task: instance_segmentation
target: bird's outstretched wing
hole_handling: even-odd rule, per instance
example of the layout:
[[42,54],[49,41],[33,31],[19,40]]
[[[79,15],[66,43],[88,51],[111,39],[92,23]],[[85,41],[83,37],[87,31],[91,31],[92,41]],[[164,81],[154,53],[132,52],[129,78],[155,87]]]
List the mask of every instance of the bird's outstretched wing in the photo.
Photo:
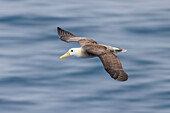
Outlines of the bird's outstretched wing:
[[128,75],[125,73],[123,69],[120,61],[117,56],[112,53],[107,53],[99,55],[100,60],[101,60],[106,71],[109,73],[111,77],[119,81],[126,81],[128,79]]
[[87,44],[96,43],[97,44],[95,41],[89,38],[83,38],[85,37],[81,38],[76,36],[69,32],[64,30],[59,27],[57,27],[57,30],[59,38],[63,41],[68,42],[77,42],[82,46],[86,45]]
[[113,78],[119,81],[126,81],[128,79],[128,75],[125,73],[123,69],[120,61],[117,56],[113,54],[110,50],[106,49],[108,48],[102,45],[94,44],[92,45],[88,45],[84,46],[83,50],[84,48],[88,54],[89,53],[99,57],[102,62],[105,69],[110,75]]
[[80,39],[78,37],[69,32],[64,30],[59,27],[57,27],[57,30],[59,38],[63,41],[68,42],[76,42]]

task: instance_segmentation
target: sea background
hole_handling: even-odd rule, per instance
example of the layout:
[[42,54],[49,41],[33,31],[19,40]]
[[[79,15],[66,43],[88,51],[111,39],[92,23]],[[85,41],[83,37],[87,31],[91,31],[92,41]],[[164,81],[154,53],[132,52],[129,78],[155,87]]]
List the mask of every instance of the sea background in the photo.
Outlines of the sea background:
[[[0,3],[0,113],[170,113],[170,0],[49,0],[1,0]],[[125,70],[129,76],[128,82],[119,82],[111,78],[105,71],[99,58],[83,59],[72,56],[59,61],[59,57],[73,47],[79,47],[78,43],[66,43],[60,40],[56,31],[56,27],[60,27],[78,36],[94,38],[98,43],[124,48],[129,52],[116,54],[120,59]]]

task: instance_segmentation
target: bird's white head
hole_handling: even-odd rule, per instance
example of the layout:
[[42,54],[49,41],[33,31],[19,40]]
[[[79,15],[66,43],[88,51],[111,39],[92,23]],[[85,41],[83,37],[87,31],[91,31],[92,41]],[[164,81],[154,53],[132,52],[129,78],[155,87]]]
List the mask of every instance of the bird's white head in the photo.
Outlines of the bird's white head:
[[80,57],[81,53],[81,48],[72,48],[70,49],[69,50],[69,51],[63,55],[61,57],[60,55],[60,60],[71,55],[73,55],[79,57]]

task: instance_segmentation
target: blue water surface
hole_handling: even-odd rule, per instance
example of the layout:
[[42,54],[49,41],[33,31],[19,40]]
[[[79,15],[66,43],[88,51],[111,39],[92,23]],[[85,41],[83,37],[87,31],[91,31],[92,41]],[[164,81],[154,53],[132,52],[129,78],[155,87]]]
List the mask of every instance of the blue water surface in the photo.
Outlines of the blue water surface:
[[[82,0],[1,0],[0,3],[0,112],[3,113],[170,113],[170,25],[170,0]],[[124,48],[129,52],[117,54],[121,61],[125,71],[129,74],[129,80],[125,82],[119,82],[111,78],[105,71],[99,58],[83,59],[72,56],[59,61],[59,56],[63,54],[73,47],[79,47],[78,43],[65,43],[58,38],[56,30],[57,26],[67,30],[78,36],[94,38],[98,43]]]

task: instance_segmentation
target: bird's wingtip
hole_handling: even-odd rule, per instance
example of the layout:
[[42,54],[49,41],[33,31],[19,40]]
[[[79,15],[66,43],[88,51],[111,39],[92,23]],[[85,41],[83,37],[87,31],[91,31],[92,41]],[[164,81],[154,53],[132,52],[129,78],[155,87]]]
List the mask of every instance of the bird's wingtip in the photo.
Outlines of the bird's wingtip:
[[57,27],[57,31],[59,35],[60,34],[64,32],[64,33],[68,32],[59,27]]
[[57,32],[59,36],[60,37],[64,31],[64,30],[59,27],[57,27]]
[[57,30],[61,30],[61,28],[59,27],[57,27]]
[[[63,28],[57,27],[57,32],[59,37],[62,41],[69,42],[71,39],[69,38],[75,37],[76,37],[76,36],[69,32],[62,29]],[[74,40],[74,41],[78,41],[76,40]],[[72,40],[72,41],[73,41],[73,40]]]

